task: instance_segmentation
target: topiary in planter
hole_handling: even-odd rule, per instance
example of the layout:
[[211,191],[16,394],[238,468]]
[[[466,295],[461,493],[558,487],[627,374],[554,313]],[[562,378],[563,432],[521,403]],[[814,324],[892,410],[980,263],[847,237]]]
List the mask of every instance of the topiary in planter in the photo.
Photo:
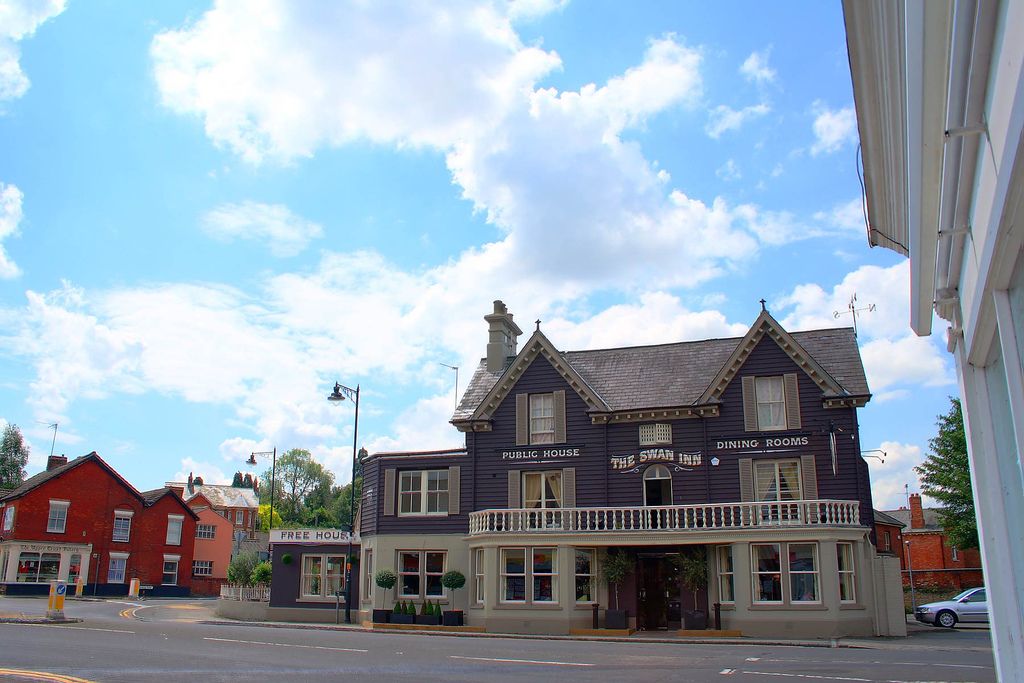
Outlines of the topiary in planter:
[[375,574],[374,581],[377,586],[387,590],[393,589],[397,582],[397,575],[391,569],[381,569]]

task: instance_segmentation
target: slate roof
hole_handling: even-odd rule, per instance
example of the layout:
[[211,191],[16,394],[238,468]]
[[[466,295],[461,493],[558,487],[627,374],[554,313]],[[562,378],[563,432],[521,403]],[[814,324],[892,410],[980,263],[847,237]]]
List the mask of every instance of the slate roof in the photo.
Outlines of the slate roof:
[[176,487],[180,486],[184,492],[184,500],[187,502],[198,495],[204,495],[214,508],[257,508],[259,504],[257,493],[250,488],[243,488],[227,485],[205,484],[193,486],[193,490],[190,494],[186,482],[169,482]]
[[903,527],[907,527],[908,523],[904,522],[885,512],[878,510],[873,510],[874,520],[877,523],[885,524]]
[[[583,351],[560,352],[562,356],[613,411],[693,405],[703,395],[744,336],[656,345]],[[851,396],[866,396],[869,391],[853,328],[830,328],[790,333],[793,338]],[[468,420],[505,371],[494,373],[487,371],[485,358],[481,360],[451,421]],[[515,360],[510,358],[505,368]]]
[[905,528],[905,533],[922,532],[941,532],[943,529],[939,517],[939,510],[932,508],[923,508],[924,528],[911,528],[911,511],[905,508],[901,508],[897,510],[884,511],[884,514],[888,515],[899,521]]

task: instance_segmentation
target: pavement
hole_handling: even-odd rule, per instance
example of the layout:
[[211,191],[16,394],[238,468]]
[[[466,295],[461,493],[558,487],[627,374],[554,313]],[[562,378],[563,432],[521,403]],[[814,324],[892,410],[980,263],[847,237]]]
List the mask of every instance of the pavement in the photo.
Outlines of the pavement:
[[[226,625],[259,628],[277,628],[334,631],[378,632],[396,634],[478,638],[492,638],[534,640],[565,640],[611,642],[641,642],[648,643],[786,646],[829,648],[894,649],[906,647],[908,639],[914,639],[913,645],[946,649],[954,645],[962,648],[964,643],[955,643],[957,631],[989,631],[986,625],[958,625],[957,629],[943,629],[921,624],[907,615],[907,637],[846,637],[823,639],[676,636],[666,632],[636,632],[628,636],[520,634],[432,630],[374,628],[355,624],[336,624],[297,622],[242,621],[220,618],[197,618],[194,622],[211,625]],[[82,622],[80,618],[51,618],[46,615],[44,603],[42,613],[14,612],[0,612],[0,623],[53,624]],[[69,598],[67,602],[104,602],[104,598]],[[990,650],[991,646],[976,646],[968,646],[973,650]]]

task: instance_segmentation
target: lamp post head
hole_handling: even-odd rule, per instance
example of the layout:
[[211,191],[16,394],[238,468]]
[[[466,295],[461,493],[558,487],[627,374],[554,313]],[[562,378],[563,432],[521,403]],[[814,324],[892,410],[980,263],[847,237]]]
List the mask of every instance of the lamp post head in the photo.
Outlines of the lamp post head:
[[329,401],[334,401],[336,402],[345,400],[345,396],[341,391],[341,387],[340,383],[336,382],[334,388],[333,392],[327,397]]
[[255,453],[251,453],[250,458],[245,462],[248,464],[254,466],[258,464],[255,455]]

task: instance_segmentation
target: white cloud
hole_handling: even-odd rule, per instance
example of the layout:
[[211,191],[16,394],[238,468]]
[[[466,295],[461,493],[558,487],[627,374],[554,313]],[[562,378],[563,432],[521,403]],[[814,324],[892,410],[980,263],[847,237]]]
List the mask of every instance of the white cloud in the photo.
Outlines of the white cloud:
[[272,253],[279,257],[293,256],[304,250],[312,239],[323,237],[322,226],[294,214],[284,205],[246,201],[241,203],[224,204],[208,212],[201,220],[201,226],[205,232],[216,239],[227,242],[237,239],[257,240],[268,244]]
[[190,474],[196,477],[201,477],[205,484],[211,484],[226,485],[231,484],[235,471],[243,471],[244,462],[240,460],[229,475],[216,464],[208,461],[198,460],[192,457],[185,457],[180,460],[181,469],[175,472],[171,481],[180,482],[187,482]]
[[760,103],[736,111],[726,105],[719,105],[709,111],[709,120],[705,127],[705,131],[710,138],[717,139],[725,132],[739,129],[743,124],[751,119],[768,114],[771,110],[766,103]]
[[4,248],[3,241],[7,238],[18,234],[18,226],[22,219],[22,204],[23,194],[18,187],[0,182],[0,279],[11,279],[19,276],[21,272],[17,265],[9,258]]
[[742,178],[742,174],[737,165],[733,159],[729,159],[728,161],[716,170],[716,176],[725,181],[729,182],[738,180]]
[[770,83],[775,81],[776,77],[776,71],[768,66],[768,59],[771,51],[771,47],[761,52],[754,52],[750,54],[740,67],[739,71],[747,80],[759,83]]
[[861,235],[865,234],[865,222],[861,198],[857,197],[845,203],[837,205],[829,212],[817,212],[814,216],[815,220],[827,224],[832,227],[854,234]]
[[[919,446],[893,441],[885,441],[871,448],[884,451],[884,463],[874,458],[866,458],[870,470],[871,486],[874,508],[880,510],[894,510],[907,507],[906,486],[912,494],[920,491],[919,480],[913,468],[923,462],[926,455]],[[867,455],[881,456],[880,452]]]
[[847,145],[857,142],[857,124],[854,110],[852,106],[836,110],[830,110],[822,101],[817,101],[811,106],[815,117],[812,128],[815,137],[815,141],[811,148],[811,154],[815,156],[835,152]]
[[29,89],[30,81],[21,68],[19,42],[32,36],[38,27],[47,20],[60,14],[65,9],[65,0],[0,0],[0,101],[18,99]]

